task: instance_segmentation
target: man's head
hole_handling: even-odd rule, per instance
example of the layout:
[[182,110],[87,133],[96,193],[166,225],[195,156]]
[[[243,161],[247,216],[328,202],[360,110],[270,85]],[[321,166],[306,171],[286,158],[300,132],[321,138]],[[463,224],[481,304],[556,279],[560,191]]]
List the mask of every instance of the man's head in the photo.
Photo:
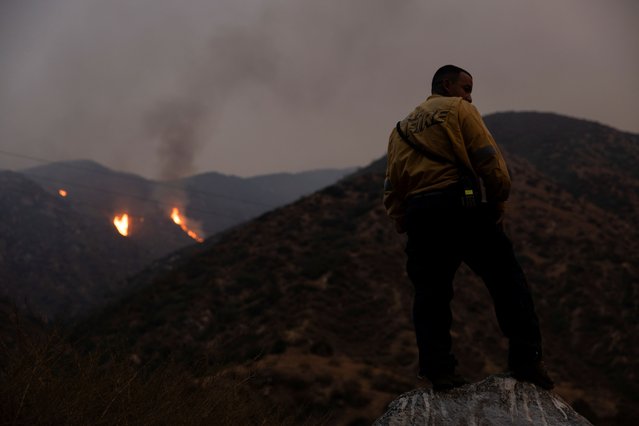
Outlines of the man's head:
[[469,102],[473,102],[471,96],[473,83],[472,76],[468,72],[463,69],[453,65],[445,65],[437,70],[433,77],[432,84],[432,94],[437,94],[445,96],[456,96],[461,97]]

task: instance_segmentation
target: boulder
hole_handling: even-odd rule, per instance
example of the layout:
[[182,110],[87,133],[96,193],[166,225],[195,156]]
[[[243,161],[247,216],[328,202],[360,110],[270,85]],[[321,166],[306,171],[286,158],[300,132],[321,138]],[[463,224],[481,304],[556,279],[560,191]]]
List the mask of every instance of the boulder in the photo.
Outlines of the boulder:
[[374,426],[431,425],[435,426],[442,425],[497,425],[591,425],[591,423],[575,411],[557,395],[529,383],[520,382],[506,375],[493,375],[482,381],[444,392],[435,392],[429,388],[417,389],[402,395],[389,404],[388,409],[384,415],[375,421]]

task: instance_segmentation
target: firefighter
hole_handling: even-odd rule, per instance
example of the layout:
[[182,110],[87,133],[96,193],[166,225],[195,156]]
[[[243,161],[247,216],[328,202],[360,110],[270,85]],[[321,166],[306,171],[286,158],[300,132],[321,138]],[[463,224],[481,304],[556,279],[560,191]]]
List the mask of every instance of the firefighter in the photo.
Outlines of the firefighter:
[[432,79],[432,94],[393,128],[389,139],[386,176],[384,184],[384,204],[398,231],[406,234],[407,273],[414,287],[413,319],[419,355],[419,376],[430,380],[435,390],[445,390],[468,383],[455,370],[457,362],[451,350],[450,330],[452,319],[450,305],[453,295],[453,278],[462,261],[482,278],[492,298],[500,328],[509,341],[508,367],[516,379],[533,383],[550,390],[554,385],[542,362],[542,346],[538,319],[524,273],[517,261],[510,241],[503,229],[504,202],[508,199],[511,185],[509,172],[501,152],[472,102],[473,79],[470,73],[454,65],[446,65],[437,70]]

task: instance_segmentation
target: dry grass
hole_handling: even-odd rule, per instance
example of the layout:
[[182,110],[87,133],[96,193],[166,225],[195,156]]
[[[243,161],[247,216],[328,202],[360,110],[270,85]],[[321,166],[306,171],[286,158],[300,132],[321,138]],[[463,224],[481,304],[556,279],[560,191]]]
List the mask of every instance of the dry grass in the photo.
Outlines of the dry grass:
[[5,425],[209,425],[250,425],[293,424],[293,416],[286,416],[251,392],[248,381],[218,377],[208,378],[205,385],[199,383],[175,366],[167,365],[156,368],[151,372],[133,365],[122,356],[101,353],[79,354],[58,332],[26,331],[24,327],[17,323],[13,331],[1,336],[0,349],[0,424]]

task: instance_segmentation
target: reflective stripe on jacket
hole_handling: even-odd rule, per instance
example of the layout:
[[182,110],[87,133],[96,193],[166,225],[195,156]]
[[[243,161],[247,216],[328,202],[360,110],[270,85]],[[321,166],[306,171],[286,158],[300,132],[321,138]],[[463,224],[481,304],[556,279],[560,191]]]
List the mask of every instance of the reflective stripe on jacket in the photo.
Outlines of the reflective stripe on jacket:
[[509,173],[504,159],[492,136],[486,127],[478,111],[473,105],[459,97],[447,97],[439,95],[431,95],[401,122],[400,127],[404,134],[423,149],[434,154],[435,158],[442,157],[450,161],[436,161],[418,152],[402,140],[394,128],[390,134],[388,148],[386,179],[384,185],[384,204],[389,215],[398,225],[398,230],[402,228],[406,199],[412,195],[422,192],[441,190],[458,182],[460,165],[475,173],[476,177],[481,178],[485,188],[486,201],[497,204],[504,202],[508,198],[511,184]]

